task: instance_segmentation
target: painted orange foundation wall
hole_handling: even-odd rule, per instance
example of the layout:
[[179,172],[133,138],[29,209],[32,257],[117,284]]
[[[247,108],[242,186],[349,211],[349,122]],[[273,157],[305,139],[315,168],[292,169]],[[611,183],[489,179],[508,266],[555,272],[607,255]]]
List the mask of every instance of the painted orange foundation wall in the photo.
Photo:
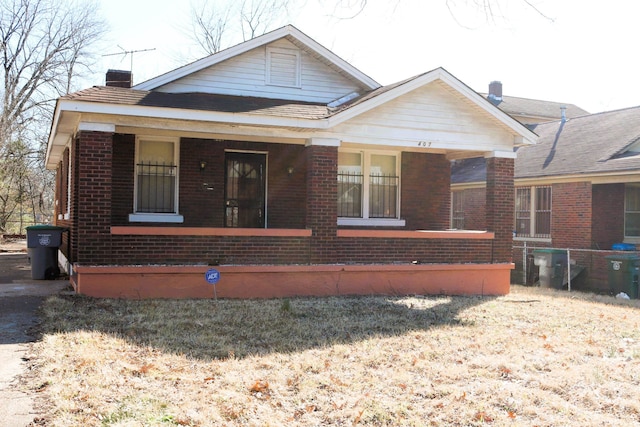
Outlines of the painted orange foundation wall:
[[[251,298],[270,298],[300,296],[362,295],[411,295],[415,294],[434,295],[506,295],[510,288],[510,270],[514,269],[514,264],[465,264],[411,265],[373,265],[271,266],[75,266],[71,281],[77,293],[95,297],[147,299],[152,298]],[[220,272],[220,281],[214,286],[205,281],[205,272],[213,267]]]

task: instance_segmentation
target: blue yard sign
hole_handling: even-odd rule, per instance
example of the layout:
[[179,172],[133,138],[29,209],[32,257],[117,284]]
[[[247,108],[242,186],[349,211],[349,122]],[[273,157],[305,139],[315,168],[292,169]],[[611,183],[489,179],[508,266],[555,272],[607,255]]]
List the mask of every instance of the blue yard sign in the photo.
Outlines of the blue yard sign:
[[220,279],[220,273],[218,270],[214,269],[210,269],[206,271],[205,276],[206,281],[211,284],[216,284]]

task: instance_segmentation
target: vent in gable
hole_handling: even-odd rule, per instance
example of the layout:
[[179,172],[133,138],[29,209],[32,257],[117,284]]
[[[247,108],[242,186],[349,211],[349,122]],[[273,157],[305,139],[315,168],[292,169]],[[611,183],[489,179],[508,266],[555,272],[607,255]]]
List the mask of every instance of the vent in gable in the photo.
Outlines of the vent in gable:
[[288,49],[274,48],[267,48],[267,77],[266,75],[267,84],[288,87],[301,87],[301,60],[300,51]]

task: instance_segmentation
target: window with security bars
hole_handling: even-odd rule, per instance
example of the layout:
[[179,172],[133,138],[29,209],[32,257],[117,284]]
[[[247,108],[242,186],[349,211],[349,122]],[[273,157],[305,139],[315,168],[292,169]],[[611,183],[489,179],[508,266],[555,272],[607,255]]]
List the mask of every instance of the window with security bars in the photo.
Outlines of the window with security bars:
[[338,173],[338,216],[343,217],[362,218],[362,198],[363,176],[362,174],[348,171]]
[[173,214],[177,213],[177,166],[175,162],[175,143],[171,141],[146,141],[140,140],[138,144],[136,167],[136,213],[168,213]]
[[347,218],[397,219],[399,215],[399,176],[397,172],[397,159],[396,155],[374,154],[362,152],[340,152],[338,156],[338,217]]
[[535,186],[533,187],[522,187],[516,188],[515,207],[515,227],[516,237],[545,238],[551,238],[551,213],[552,209],[551,186]]
[[626,185],[625,188],[625,224],[624,222],[625,237],[640,237],[640,185]]

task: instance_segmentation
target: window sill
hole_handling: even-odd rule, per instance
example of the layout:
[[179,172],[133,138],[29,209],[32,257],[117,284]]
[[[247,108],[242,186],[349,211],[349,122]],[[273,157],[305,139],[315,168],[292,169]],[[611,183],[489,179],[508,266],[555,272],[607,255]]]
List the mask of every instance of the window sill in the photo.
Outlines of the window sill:
[[133,214],[129,214],[129,222],[144,222],[167,223],[183,223],[184,219],[182,215],[176,214],[151,214],[153,213],[145,214],[141,214],[135,213]]
[[549,238],[544,238],[524,237],[515,237],[514,236],[513,241],[525,242],[534,242],[547,243],[551,243],[553,239]]
[[406,223],[404,219],[386,219],[378,218],[374,219],[352,218],[338,218],[337,223],[338,226],[359,226],[382,227],[404,227]]

